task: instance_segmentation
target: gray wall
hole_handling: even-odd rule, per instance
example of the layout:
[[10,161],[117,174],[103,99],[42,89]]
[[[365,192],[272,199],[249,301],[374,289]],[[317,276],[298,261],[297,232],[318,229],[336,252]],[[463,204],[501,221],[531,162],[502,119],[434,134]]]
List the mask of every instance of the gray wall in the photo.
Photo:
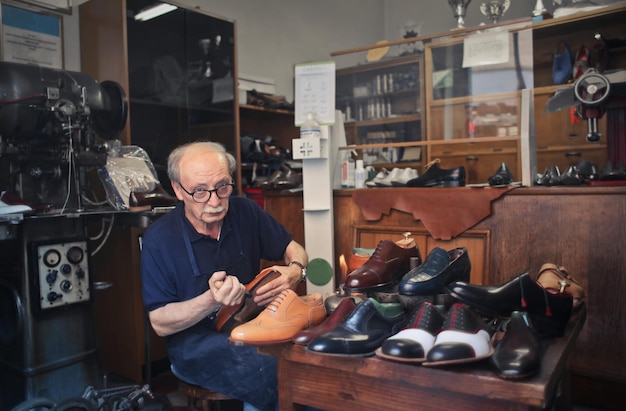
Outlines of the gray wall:
[[[276,94],[285,96],[289,101],[293,101],[293,73],[295,64],[307,62],[332,60],[329,53],[373,44],[382,39],[393,41],[403,38],[405,23],[412,21],[421,26],[420,35],[446,32],[456,25],[448,0],[211,0],[178,0],[181,4],[236,21],[239,73],[275,79],[276,83]],[[65,49],[65,68],[69,70],[79,70],[78,9],[74,7],[74,14],[64,17]],[[511,0],[511,6],[502,20],[530,16],[536,0]],[[469,5],[466,20],[466,26],[475,26],[488,20],[479,11],[481,1],[474,0]],[[544,5],[549,8],[553,5],[550,0],[544,0]],[[338,65],[345,65],[345,61],[337,58]]]

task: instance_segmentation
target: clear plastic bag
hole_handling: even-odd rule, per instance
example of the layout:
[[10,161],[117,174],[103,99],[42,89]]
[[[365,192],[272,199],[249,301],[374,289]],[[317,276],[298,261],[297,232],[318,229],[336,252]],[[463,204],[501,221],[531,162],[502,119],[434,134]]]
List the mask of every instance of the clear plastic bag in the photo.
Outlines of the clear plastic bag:
[[125,210],[129,209],[129,199],[131,191],[152,191],[159,183],[156,171],[149,157],[143,148],[136,146],[121,146],[117,140],[117,143],[110,144],[106,165],[99,168],[98,173],[104,187],[108,201],[116,210]]

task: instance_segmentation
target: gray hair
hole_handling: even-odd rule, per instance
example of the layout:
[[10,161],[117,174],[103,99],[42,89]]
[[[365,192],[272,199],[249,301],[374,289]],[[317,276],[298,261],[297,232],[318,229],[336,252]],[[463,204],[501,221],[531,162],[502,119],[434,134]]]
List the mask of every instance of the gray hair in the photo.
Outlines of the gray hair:
[[168,176],[170,180],[180,183],[180,162],[183,156],[189,152],[194,150],[203,151],[210,151],[222,154],[226,159],[228,164],[229,172],[232,177],[235,174],[237,165],[235,157],[231,153],[227,152],[224,146],[220,143],[207,141],[198,141],[182,145],[174,149],[170,154],[168,158]]

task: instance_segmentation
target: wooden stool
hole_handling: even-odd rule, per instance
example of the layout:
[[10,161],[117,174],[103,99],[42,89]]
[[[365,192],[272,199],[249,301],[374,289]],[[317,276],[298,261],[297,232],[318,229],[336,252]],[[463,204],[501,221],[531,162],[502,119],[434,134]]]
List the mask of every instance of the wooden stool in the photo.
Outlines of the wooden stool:
[[186,383],[179,380],[179,385],[178,383],[179,390],[187,396],[189,410],[196,410],[195,401],[198,400],[201,402],[201,409],[204,411],[210,411],[212,402],[217,402],[218,409],[219,411],[219,401],[231,400],[232,398],[217,392],[206,389],[196,385]]

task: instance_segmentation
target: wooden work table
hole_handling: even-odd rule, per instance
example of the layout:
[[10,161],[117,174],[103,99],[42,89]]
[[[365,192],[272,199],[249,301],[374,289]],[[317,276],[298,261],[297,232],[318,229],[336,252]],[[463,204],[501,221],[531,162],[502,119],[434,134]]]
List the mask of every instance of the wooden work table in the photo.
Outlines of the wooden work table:
[[563,337],[547,340],[541,372],[532,378],[518,381],[499,379],[491,369],[488,361],[469,363],[461,366],[431,367],[390,361],[375,357],[328,356],[307,352],[303,346],[287,344],[260,347],[259,352],[278,357],[279,404],[281,411],[301,409],[301,404],[316,407],[329,411],[362,410],[381,410],[386,409],[414,411],[419,410],[533,410],[545,409],[556,400],[560,408],[571,409],[571,394],[569,390],[570,366],[569,362],[576,340],[585,321],[587,311],[583,310],[572,319]]

